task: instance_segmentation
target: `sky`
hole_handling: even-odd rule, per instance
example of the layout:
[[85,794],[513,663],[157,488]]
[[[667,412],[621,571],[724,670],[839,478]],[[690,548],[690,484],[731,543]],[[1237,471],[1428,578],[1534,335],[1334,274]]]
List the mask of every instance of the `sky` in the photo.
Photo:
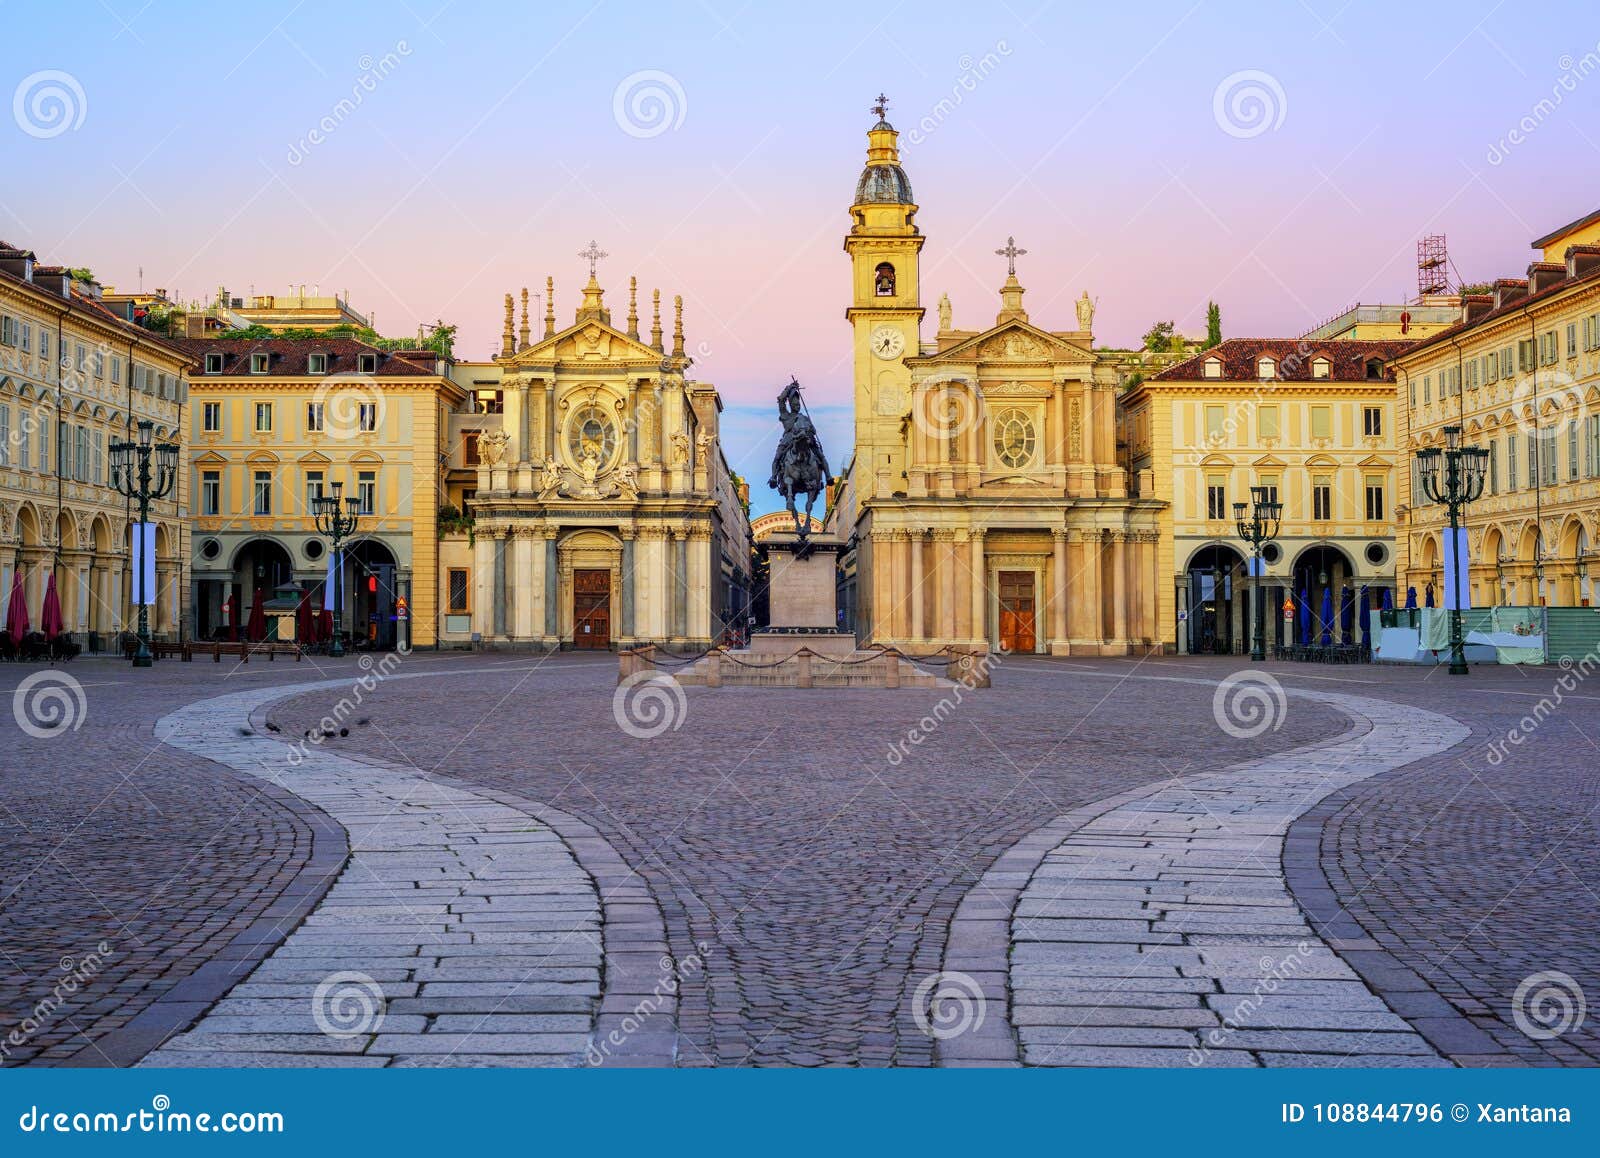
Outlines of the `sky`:
[[920,210],[924,305],[949,292],[958,328],[992,325],[1006,266],[993,251],[1015,235],[1031,319],[1047,328],[1072,328],[1072,302],[1084,289],[1097,299],[1096,343],[1129,346],[1157,319],[1202,333],[1206,302],[1219,302],[1226,336],[1292,336],[1357,302],[1389,302],[1414,294],[1416,240],[1443,232],[1458,276],[1470,282],[1522,273],[1534,238],[1598,207],[1586,181],[1600,162],[1600,26],[1591,4],[1462,0],[1448,6],[1314,0],[1273,3],[964,3],[548,2],[535,5],[419,0],[374,4],[0,3],[8,48],[0,76],[13,115],[0,118],[0,237],[126,289],[141,284],[186,299],[314,286],[344,293],[388,335],[440,318],[457,326],[462,357],[494,353],[506,294],[555,276],[557,317],[569,319],[588,269],[577,253],[593,238],[607,254],[598,271],[619,320],[629,277],[683,298],[694,375],[723,391],[725,453],[752,482],[757,512],[772,508],[764,479],[775,435],[773,396],[798,374],[836,468],[850,446],[849,265],[841,246],[875,96],[886,92]]

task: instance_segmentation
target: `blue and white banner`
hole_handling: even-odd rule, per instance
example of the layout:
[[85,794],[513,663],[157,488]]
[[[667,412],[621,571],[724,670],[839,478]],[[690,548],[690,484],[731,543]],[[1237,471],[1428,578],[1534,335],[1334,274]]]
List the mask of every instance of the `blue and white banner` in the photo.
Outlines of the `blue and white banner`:
[[331,612],[337,610],[335,602],[337,587],[342,575],[342,551],[330,554],[326,575],[324,590],[323,610]]
[[147,522],[143,523],[136,522],[131,525],[132,543],[130,602],[134,605],[155,606],[157,599],[155,525]]
[[1460,573],[1460,610],[1470,610],[1472,606],[1470,586],[1470,553],[1466,529],[1458,528],[1453,532],[1447,527],[1443,532],[1444,566],[1444,590],[1443,607],[1447,610],[1457,609],[1457,594],[1456,569],[1459,561]]

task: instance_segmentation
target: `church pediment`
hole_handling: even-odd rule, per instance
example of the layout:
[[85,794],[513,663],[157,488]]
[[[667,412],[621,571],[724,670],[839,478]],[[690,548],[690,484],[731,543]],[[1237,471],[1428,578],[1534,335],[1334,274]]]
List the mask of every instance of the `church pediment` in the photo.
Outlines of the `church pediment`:
[[586,319],[507,357],[501,356],[495,360],[509,371],[528,365],[611,363],[658,365],[666,357],[663,353],[598,319]]
[[1096,359],[1092,351],[1020,320],[1012,320],[978,334],[943,351],[910,360],[919,365],[937,365],[942,363],[983,361],[994,362],[1092,362]]

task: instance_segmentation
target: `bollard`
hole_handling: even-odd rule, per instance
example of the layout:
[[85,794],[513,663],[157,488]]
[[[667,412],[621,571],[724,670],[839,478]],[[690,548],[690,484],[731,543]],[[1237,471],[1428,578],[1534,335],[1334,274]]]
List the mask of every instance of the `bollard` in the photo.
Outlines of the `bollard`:
[[719,653],[713,652],[707,657],[709,661],[706,672],[706,686],[716,688],[722,686],[722,657]]
[[798,681],[797,686],[803,688],[813,688],[812,666],[811,661],[813,652],[808,648],[803,648],[795,655],[798,662]]

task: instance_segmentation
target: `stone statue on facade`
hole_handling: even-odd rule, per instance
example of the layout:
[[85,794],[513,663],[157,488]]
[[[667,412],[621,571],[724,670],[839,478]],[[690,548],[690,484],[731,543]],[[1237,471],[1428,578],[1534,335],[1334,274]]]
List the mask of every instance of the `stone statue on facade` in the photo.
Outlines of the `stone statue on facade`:
[[[817,497],[825,491],[830,480],[828,464],[813,423],[805,409],[798,382],[792,379],[778,397],[778,413],[783,429],[774,458],[769,486],[785,497],[787,511],[795,518],[797,536],[804,543],[809,536],[812,507]],[[796,496],[806,494],[804,519],[797,508]]]
[[1095,309],[1095,303],[1090,298],[1085,289],[1076,303],[1076,312],[1079,330],[1085,332],[1092,331],[1092,326]]
[[677,468],[684,468],[688,466],[690,454],[690,445],[688,435],[682,431],[673,432],[671,437],[672,455],[672,467]]
[[547,458],[544,463],[540,483],[540,490],[541,496],[548,496],[556,493],[560,488],[562,481],[562,473],[559,465],[554,458]]
[[504,464],[510,436],[500,429],[492,429],[481,434],[479,440],[479,449],[481,461],[491,467],[497,467]]
[[939,333],[948,333],[953,327],[953,312],[951,303],[947,293],[941,295],[938,305]]

